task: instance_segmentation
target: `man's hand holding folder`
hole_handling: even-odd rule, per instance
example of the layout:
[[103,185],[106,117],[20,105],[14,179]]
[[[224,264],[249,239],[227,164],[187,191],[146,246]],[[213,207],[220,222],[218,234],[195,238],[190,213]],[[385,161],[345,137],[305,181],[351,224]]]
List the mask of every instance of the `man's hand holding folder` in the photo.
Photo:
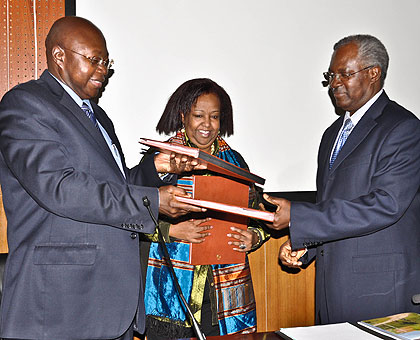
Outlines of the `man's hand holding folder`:
[[160,152],[155,155],[154,161],[157,172],[162,173],[170,173],[181,174],[187,172],[195,170],[202,170],[207,168],[207,164],[205,164],[198,159],[184,154],[180,154],[175,152],[170,152],[168,153],[164,152]]

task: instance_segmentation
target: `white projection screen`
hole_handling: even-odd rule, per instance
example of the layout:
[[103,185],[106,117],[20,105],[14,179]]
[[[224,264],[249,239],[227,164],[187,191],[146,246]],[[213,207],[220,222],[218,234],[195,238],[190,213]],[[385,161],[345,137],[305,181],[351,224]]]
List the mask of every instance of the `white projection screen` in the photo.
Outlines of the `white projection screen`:
[[420,116],[419,84],[420,78],[420,0],[206,0],[76,0],[76,14],[92,21],[102,30],[106,38],[110,55],[115,61],[114,72],[99,103],[112,119],[123,147],[128,165],[133,166],[139,161],[141,148],[137,141],[141,137],[165,140],[166,136],[159,136],[155,131],[155,127],[169,97],[181,83],[192,78],[209,77],[224,87],[233,101],[235,134],[227,139],[228,143],[243,155],[252,172],[266,178],[265,191],[315,191],[316,157],[322,133],[337,117],[326,90],[321,84],[323,72],[328,69],[333,44],[342,37],[352,34],[365,33],[377,36],[387,47],[391,59],[385,89],[391,98]]

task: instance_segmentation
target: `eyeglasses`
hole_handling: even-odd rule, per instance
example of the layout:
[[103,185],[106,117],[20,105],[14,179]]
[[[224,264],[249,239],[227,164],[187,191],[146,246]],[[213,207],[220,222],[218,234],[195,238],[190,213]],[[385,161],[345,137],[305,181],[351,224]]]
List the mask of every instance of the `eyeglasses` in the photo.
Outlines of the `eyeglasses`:
[[368,66],[360,70],[354,72],[348,73],[338,73],[324,72],[323,75],[325,79],[324,86],[330,85],[334,79],[335,78],[338,80],[347,80],[352,76],[358,73],[371,68],[375,66],[373,65],[369,66]]
[[100,65],[104,66],[107,70],[111,70],[110,69],[114,63],[114,60],[112,59],[107,59],[105,60],[99,57],[94,56],[92,57],[88,57],[82,54],[71,49],[65,48],[60,46],[62,49],[70,51],[83,57],[89,60],[92,66],[98,67]]

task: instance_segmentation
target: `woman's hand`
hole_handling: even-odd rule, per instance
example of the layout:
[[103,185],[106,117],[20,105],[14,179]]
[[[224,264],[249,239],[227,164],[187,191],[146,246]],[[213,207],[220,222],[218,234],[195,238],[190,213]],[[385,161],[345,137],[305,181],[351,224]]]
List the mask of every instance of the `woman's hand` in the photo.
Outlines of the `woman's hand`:
[[205,239],[205,237],[209,236],[211,232],[204,232],[214,227],[208,224],[199,227],[201,223],[210,221],[212,218],[207,218],[205,219],[192,219],[175,224],[171,224],[169,231],[169,236],[182,240],[193,243],[202,243]]
[[247,229],[245,230],[234,227],[229,228],[235,233],[230,233],[226,235],[235,239],[237,240],[235,241],[228,241],[228,245],[233,245],[236,246],[232,249],[239,252],[247,252],[251,250],[252,246],[258,242],[258,237],[255,232],[251,231]]

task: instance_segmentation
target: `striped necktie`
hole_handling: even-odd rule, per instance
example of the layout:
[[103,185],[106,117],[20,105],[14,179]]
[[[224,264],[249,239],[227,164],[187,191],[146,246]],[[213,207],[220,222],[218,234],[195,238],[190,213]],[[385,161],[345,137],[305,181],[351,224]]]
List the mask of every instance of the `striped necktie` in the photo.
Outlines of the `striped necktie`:
[[81,108],[87,116],[95,126],[98,130],[99,128],[98,123],[95,116],[93,112],[86,103],[83,103],[82,107]]
[[331,157],[329,168],[330,169],[332,168],[333,164],[337,157],[341,149],[345,143],[353,127],[353,123],[349,117],[345,122],[344,127],[338,139]]

